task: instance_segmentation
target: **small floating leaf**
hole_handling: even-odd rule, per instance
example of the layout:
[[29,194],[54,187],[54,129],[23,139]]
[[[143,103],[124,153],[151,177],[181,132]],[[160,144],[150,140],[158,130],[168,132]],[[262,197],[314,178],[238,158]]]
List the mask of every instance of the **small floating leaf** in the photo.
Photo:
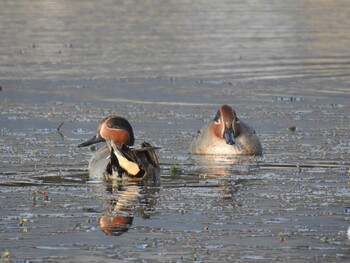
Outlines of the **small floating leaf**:
[[170,167],[170,172],[172,176],[174,176],[178,175],[179,171],[180,171],[179,168],[174,165]]
[[1,258],[4,260],[8,260],[10,256],[10,253],[8,251],[4,251],[6,252],[3,252]]

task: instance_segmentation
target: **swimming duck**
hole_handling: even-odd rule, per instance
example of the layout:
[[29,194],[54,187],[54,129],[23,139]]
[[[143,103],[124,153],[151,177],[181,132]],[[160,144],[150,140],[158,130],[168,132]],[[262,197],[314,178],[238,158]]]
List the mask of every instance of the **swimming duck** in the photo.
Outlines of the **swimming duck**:
[[238,118],[235,111],[228,105],[222,105],[218,111],[214,119],[200,130],[192,142],[191,147],[191,152],[198,154],[230,155],[258,155],[262,154],[262,147],[258,137],[254,129],[242,121]]
[[[89,163],[89,172],[90,178],[101,179],[112,179],[116,175],[121,178],[124,175],[135,178],[144,178],[145,173],[149,177],[152,170],[157,176],[159,173],[159,163],[153,147],[149,143],[145,142],[143,143],[141,148],[136,149],[128,148],[134,145],[134,135],[132,127],[126,119],[120,116],[112,115],[102,120],[98,128],[97,134],[90,139],[78,145],[78,147],[84,147],[101,142],[106,142],[106,146],[98,150],[90,160]],[[136,165],[140,166],[140,171],[136,173]],[[129,164],[127,161],[136,163],[134,165]]]

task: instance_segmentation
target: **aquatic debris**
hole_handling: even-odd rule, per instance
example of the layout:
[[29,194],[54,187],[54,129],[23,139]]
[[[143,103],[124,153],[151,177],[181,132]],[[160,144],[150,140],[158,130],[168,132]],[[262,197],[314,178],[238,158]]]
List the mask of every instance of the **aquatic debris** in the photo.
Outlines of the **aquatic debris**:
[[[46,203],[49,199],[48,194],[45,192],[41,190],[36,190],[34,191],[33,192],[33,206],[36,207],[42,207],[46,206]],[[38,200],[37,196],[38,194],[42,195],[43,199],[43,204],[41,205],[37,205],[37,198]]]
[[29,220],[26,218],[21,218],[19,221],[19,226],[21,226],[21,227],[25,225],[23,224]]
[[136,247],[140,249],[144,249],[148,247],[148,244],[137,244]]
[[296,126],[293,124],[289,124],[288,126],[288,130],[292,132],[295,132],[296,130]]
[[204,179],[205,179],[209,176],[205,173],[201,174],[203,173],[199,174],[199,178]]
[[93,146],[89,146],[91,147],[89,148],[91,152],[95,152],[97,149],[98,148],[94,145],[91,145]]
[[63,139],[64,137],[64,136],[62,132],[61,131],[61,127],[63,126],[64,122],[63,120],[59,126],[58,125],[57,131]]
[[348,239],[350,239],[350,228],[349,226],[347,233]]
[[193,246],[192,247],[192,256],[194,261],[197,261],[197,247]]
[[180,171],[180,169],[176,166],[174,165],[170,167],[170,172],[172,176],[177,176]]
[[282,168],[288,168],[295,167],[299,169],[304,168],[343,168],[344,166],[344,164],[339,164],[335,162],[331,162],[323,163],[322,162],[316,163],[303,163],[305,164],[297,163],[262,163],[264,162],[260,163],[260,169]]
[[299,163],[296,165],[296,166],[298,170],[298,174],[300,175],[302,170]]
[[302,99],[298,97],[294,97],[280,96],[281,97],[277,97],[276,96],[275,101],[287,101],[294,102],[298,102],[302,101]]
[[9,251],[6,251],[2,253],[1,257],[2,259],[7,261],[9,259],[10,255]]
[[281,244],[285,242],[285,234],[283,233],[279,233],[279,239]]
[[75,230],[80,230],[82,227],[82,223],[80,221],[76,221],[74,227]]
[[329,238],[327,236],[323,236],[319,238],[320,242],[325,243],[329,241]]
[[57,131],[61,131],[61,127],[63,126],[64,122],[63,120],[59,126],[58,125]]

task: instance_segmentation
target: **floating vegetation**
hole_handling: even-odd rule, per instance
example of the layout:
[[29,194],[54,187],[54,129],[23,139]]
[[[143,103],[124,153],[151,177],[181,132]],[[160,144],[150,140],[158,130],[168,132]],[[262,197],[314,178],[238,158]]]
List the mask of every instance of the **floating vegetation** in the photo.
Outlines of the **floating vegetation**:
[[172,176],[176,176],[179,175],[180,169],[176,166],[174,165],[170,167],[170,172]]
[[10,257],[10,253],[8,251],[4,251],[6,252],[3,252],[1,256],[2,260],[8,261]]
[[89,150],[90,148],[90,151],[94,152],[98,149],[97,148],[95,145],[91,145],[93,146],[90,146]]
[[74,229],[76,230],[80,230],[82,227],[82,223],[80,221],[76,221],[74,225]]

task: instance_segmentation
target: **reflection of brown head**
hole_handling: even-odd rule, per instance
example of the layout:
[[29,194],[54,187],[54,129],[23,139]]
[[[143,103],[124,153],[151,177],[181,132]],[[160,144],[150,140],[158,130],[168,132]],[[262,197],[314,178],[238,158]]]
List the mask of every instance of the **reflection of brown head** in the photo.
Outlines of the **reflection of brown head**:
[[103,215],[99,220],[99,224],[102,231],[108,236],[117,236],[122,234],[128,231],[133,221],[133,217],[129,216],[115,215],[116,216],[108,215]]

